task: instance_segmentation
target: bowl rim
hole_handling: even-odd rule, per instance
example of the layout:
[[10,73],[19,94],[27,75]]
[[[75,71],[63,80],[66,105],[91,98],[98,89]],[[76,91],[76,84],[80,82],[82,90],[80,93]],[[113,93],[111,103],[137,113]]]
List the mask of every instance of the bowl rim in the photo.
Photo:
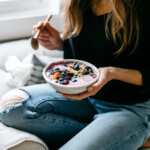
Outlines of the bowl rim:
[[[44,79],[48,82],[51,82],[49,83],[59,87],[68,88],[77,88],[86,87],[94,83],[98,80],[100,73],[97,67],[89,62],[83,60],[77,59],[62,59],[64,60],[60,60],[52,62],[45,66],[43,70],[43,75]],[[48,78],[46,75],[46,72],[49,66],[53,63],[66,62],[64,61],[68,62],[66,61],[71,61],[85,63],[87,65],[91,66],[96,71],[97,75],[97,77],[91,81],[82,85],[77,85],[71,86],[67,85],[69,86],[59,84],[58,86],[58,84],[53,82],[49,79]]]

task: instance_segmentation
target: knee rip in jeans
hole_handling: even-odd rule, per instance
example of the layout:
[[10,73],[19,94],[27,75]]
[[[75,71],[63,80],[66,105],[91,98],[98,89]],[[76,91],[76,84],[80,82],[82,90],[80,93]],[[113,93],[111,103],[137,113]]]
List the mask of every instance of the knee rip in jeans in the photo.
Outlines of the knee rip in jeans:
[[20,106],[18,105],[23,104],[21,103],[29,98],[29,95],[25,92],[21,90],[13,90],[7,93],[1,98],[0,103],[0,111],[3,111],[7,109],[8,108],[14,107],[13,108],[15,107],[13,106]]

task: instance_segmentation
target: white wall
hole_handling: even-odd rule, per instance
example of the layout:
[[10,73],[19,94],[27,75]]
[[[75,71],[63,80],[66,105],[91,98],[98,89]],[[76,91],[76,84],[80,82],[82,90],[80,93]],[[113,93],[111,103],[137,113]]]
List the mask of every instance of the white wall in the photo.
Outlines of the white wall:
[[[42,15],[40,16],[29,16],[22,18],[15,18],[3,20],[0,20],[0,42],[8,40],[10,40],[29,37],[32,35],[32,26],[36,24],[37,24],[38,21],[45,20],[46,16],[47,15]],[[60,15],[53,15],[53,16],[50,22],[55,28],[61,32],[62,25],[63,23],[62,19]]]
[[[50,13],[54,15],[53,16],[50,22],[55,28],[61,32],[62,26],[63,26],[63,22],[62,18],[60,14],[61,0],[41,0],[43,3],[42,2],[42,6],[39,2],[41,1],[39,0],[22,0],[23,4],[24,2],[27,3],[25,8],[21,4],[21,0],[12,0],[13,4],[11,9],[10,4],[9,2],[7,6],[7,1],[10,1],[11,2],[11,0],[2,0],[1,2],[0,0],[0,4],[1,8],[3,5],[3,9],[0,9],[0,42],[16,39],[30,37],[32,32],[32,26],[36,24],[40,21],[45,20],[46,16]],[[35,5],[34,5],[33,1],[38,1],[37,3],[38,4]],[[35,9],[36,8],[31,9],[35,6],[37,8]],[[15,5],[16,2],[19,5]],[[22,9],[18,8],[20,7],[20,4]],[[32,6],[32,8],[30,5],[29,4],[33,5]],[[28,5],[29,5],[31,7],[28,7]],[[40,5],[41,7],[37,6]],[[16,8],[16,9],[13,8],[17,7]]]

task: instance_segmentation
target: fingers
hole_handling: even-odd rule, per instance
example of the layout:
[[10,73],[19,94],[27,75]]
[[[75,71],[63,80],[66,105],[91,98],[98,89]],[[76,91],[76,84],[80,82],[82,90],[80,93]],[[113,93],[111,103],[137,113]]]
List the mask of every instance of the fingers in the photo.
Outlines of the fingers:
[[[43,24],[44,26],[47,30],[45,30],[46,32],[50,34],[55,35],[57,34],[58,36],[59,32],[48,23],[50,22],[45,22],[42,21],[38,22],[38,24],[33,26],[33,30],[32,35],[34,36],[38,30],[42,28]],[[43,32],[42,31],[42,33],[43,33]]]
[[62,96],[63,96],[70,99],[81,100],[90,96],[91,96],[95,95],[98,91],[99,90],[94,90],[90,92],[88,91],[84,92],[80,94],[72,94],[74,95],[66,94],[62,94]]
[[59,32],[48,23],[50,22],[45,22],[45,26],[44,24],[45,27],[48,31],[50,33],[53,35],[59,34]]
[[105,84],[100,83],[96,83],[94,84],[90,86],[89,86],[87,91],[91,93],[92,93],[92,95],[97,93],[104,85]]
[[[105,79],[99,78],[97,82],[92,85],[88,87],[88,92],[93,92],[93,95],[94,93],[96,94],[106,84]],[[95,92],[96,92],[96,93]]]
[[44,24],[44,22],[43,21],[39,21],[36,27],[38,30],[42,28]]
[[90,96],[92,96],[96,94],[103,86],[103,83],[102,85],[100,78],[96,83],[89,87],[88,88],[86,92],[79,94],[64,94],[57,91],[55,92],[62,94],[62,96],[63,96],[70,99],[81,100]]
[[51,49],[51,43],[49,41],[39,40],[38,40],[40,45],[47,49],[52,50],[54,48],[52,47]]
[[[49,33],[44,29],[40,34],[40,35],[44,36],[49,37]],[[34,29],[32,32],[33,37],[37,32],[39,30]]]
[[[38,40],[43,40],[38,42],[42,43],[44,41],[48,42],[50,39],[50,35],[45,28],[41,33],[38,38]],[[32,32],[33,37],[36,33],[37,31],[37,29],[34,25],[33,29],[34,29]]]
[[40,35],[38,38],[38,40],[50,41],[49,40],[49,35],[48,37],[44,35]]
[[[32,29],[33,29],[32,33],[33,37],[37,32],[39,30],[43,27],[44,23],[45,22],[41,21],[39,22],[38,23],[38,24],[33,26]],[[49,31],[43,30],[42,33],[47,33]]]
[[47,40],[38,39],[39,43],[43,46],[45,47],[50,45],[50,42]]
[[35,31],[39,30],[43,25],[45,23],[41,21],[39,22],[38,23],[38,24],[33,26],[32,30],[33,29]]

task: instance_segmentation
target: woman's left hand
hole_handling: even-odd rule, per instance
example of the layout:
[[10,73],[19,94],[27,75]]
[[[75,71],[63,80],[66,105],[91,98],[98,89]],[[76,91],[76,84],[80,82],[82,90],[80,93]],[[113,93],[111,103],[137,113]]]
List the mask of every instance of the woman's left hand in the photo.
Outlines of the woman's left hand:
[[63,96],[70,99],[81,100],[90,96],[94,96],[98,91],[100,91],[103,86],[107,83],[114,78],[113,71],[114,73],[114,67],[101,67],[103,68],[99,68],[100,75],[98,81],[92,85],[88,87],[87,91],[83,93],[79,94],[62,94],[62,96]]

